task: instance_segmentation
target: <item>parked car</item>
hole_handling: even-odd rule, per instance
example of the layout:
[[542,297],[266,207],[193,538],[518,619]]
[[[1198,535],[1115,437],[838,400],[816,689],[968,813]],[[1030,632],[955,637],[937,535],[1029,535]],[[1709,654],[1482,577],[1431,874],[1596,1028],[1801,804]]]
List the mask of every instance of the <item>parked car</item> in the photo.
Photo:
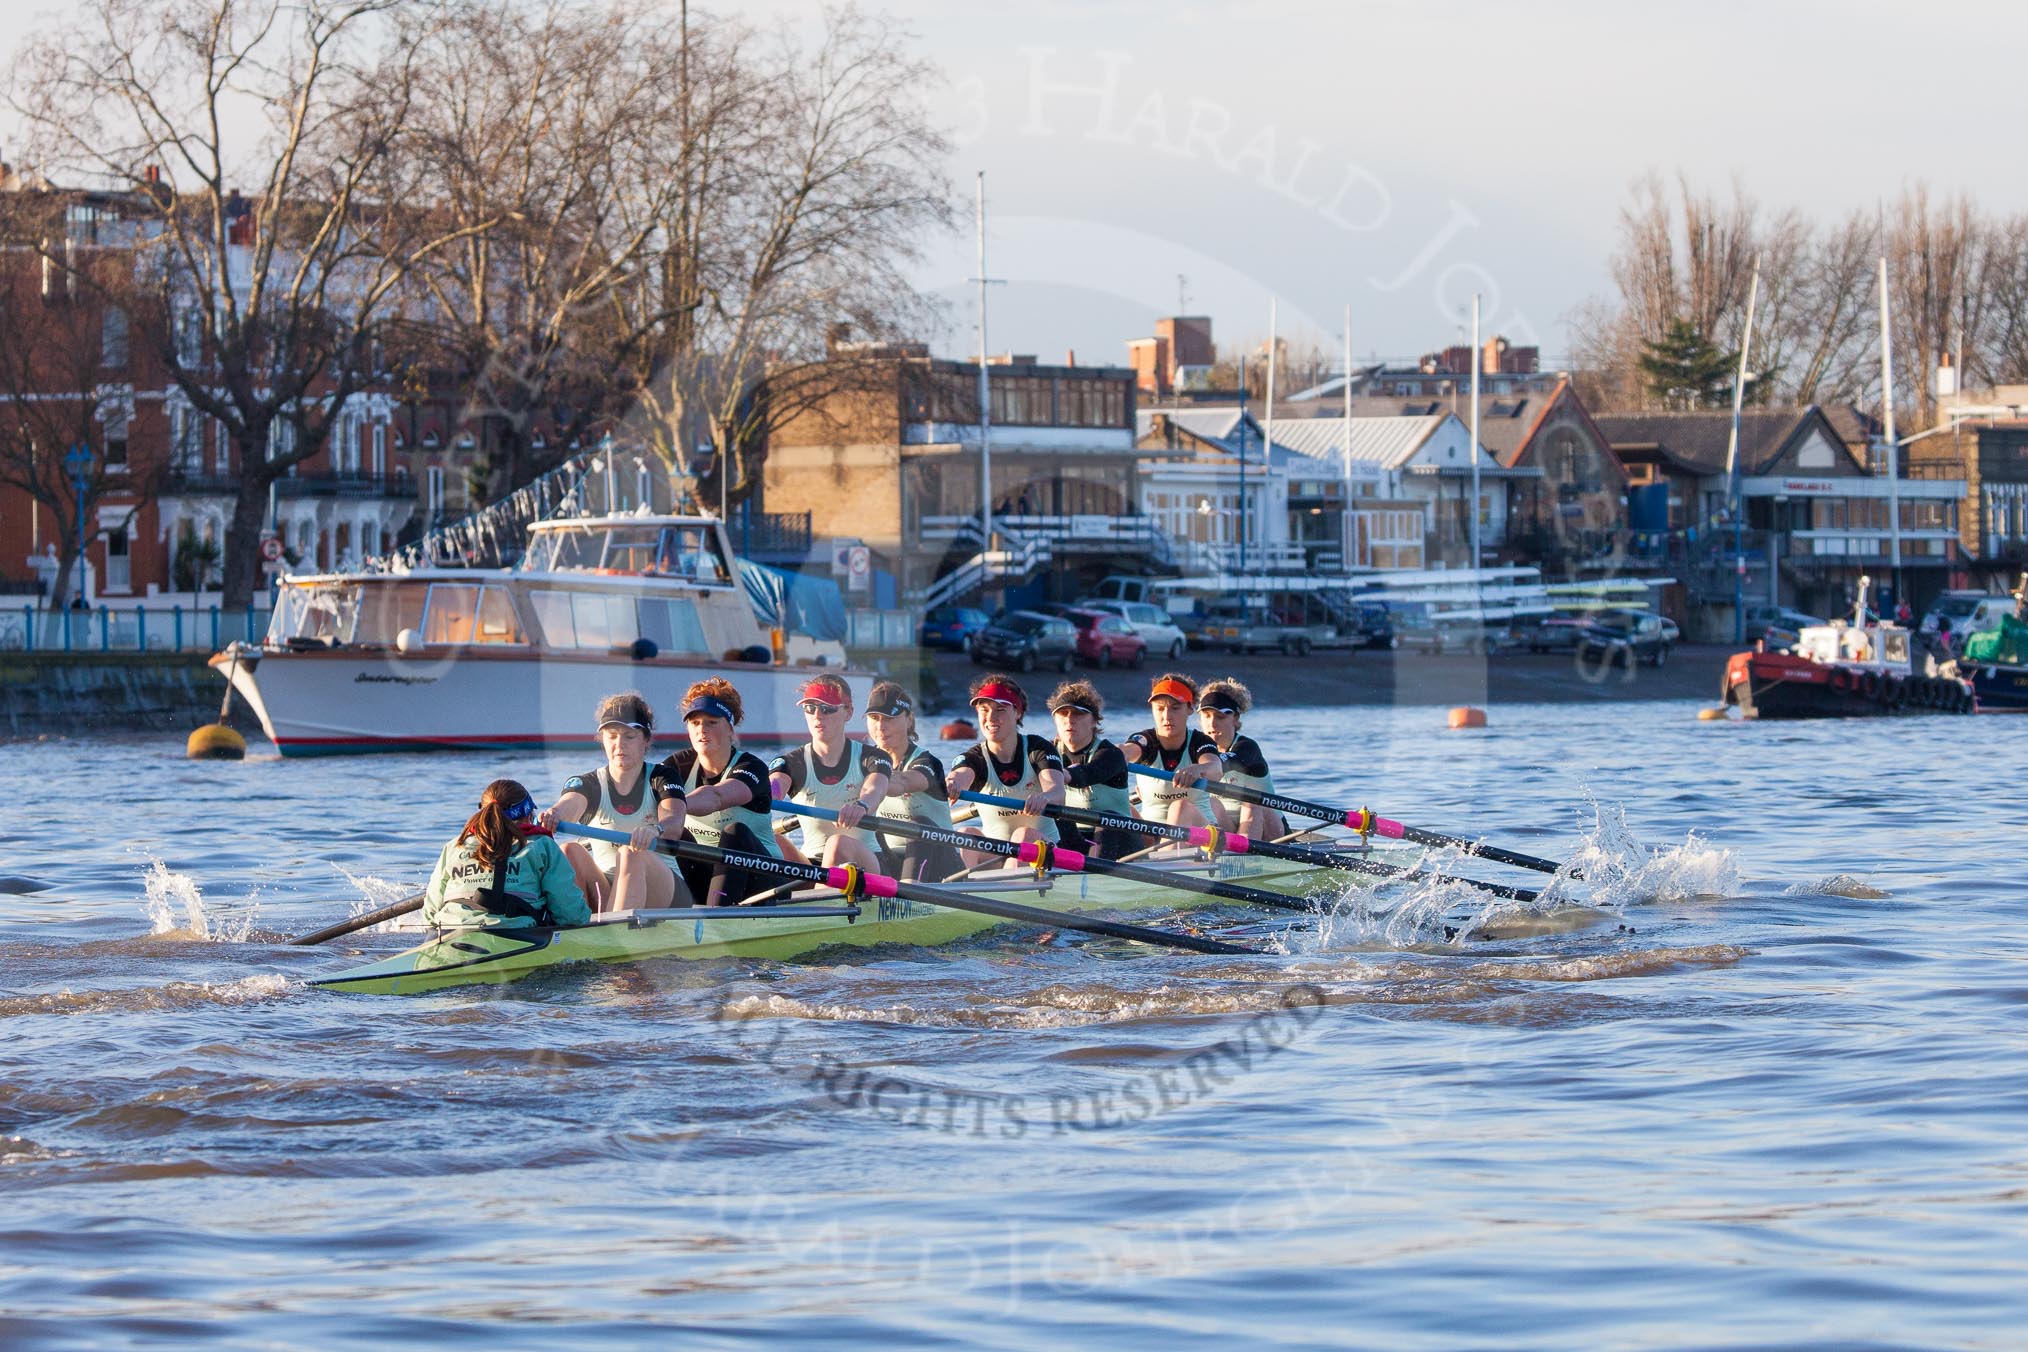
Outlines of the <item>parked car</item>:
[[1339,633],[1354,648],[1364,647],[1390,649],[1398,647],[1398,639],[1393,615],[1387,602],[1359,602],[1354,605],[1355,619],[1339,625]]
[[960,651],[968,650],[972,638],[991,622],[984,610],[965,607],[937,607],[926,614],[919,629],[919,647]]
[[1938,630],[1940,619],[1947,618],[1951,621],[1951,633],[1954,644],[1960,644],[1968,635],[1999,628],[2003,618],[2014,614],[2015,602],[2011,595],[1990,594],[1980,591],[1954,590],[1943,593],[1921,620],[1920,633],[1933,636]]
[[1576,650],[1586,630],[1598,612],[1588,612],[1580,614],[1558,613],[1542,616],[1530,623],[1515,627],[1515,638],[1533,653],[1568,652]]
[[1825,620],[1799,611],[1791,607],[1764,604],[1747,606],[1746,610],[1745,637],[1750,642],[1766,638],[1771,646],[1794,642],[1802,627],[1823,625]]
[[1022,672],[1031,672],[1042,666],[1054,666],[1061,671],[1069,671],[1076,654],[1076,630],[1068,619],[1027,610],[1016,610],[996,619],[974,638],[971,650],[972,659],[976,664],[1012,667]]
[[1148,651],[1164,655],[1171,661],[1180,660],[1188,647],[1187,636],[1172,614],[1162,606],[1145,602],[1093,599],[1078,603],[1085,609],[1110,613],[1128,621],[1145,641]]
[[1578,641],[1577,652],[1583,658],[1630,666],[1637,658],[1659,668],[1666,664],[1672,644],[1670,631],[1674,626],[1662,616],[1646,611],[1613,611],[1597,613],[1586,626]]
[[1101,669],[1117,664],[1137,668],[1142,665],[1148,645],[1135,627],[1119,616],[1095,610],[1073,609],[1064,616],[1076,629],[1075,646],[1079,658]]
[[1245,606],[1235,601],[1216,601],[1193,617],[1187,636],[1192,648],[1222,649],[1235,653],[1273,650],[1300,657],[1338,637],[1334,626],[1326,623],[1307,624],[1298,616]]

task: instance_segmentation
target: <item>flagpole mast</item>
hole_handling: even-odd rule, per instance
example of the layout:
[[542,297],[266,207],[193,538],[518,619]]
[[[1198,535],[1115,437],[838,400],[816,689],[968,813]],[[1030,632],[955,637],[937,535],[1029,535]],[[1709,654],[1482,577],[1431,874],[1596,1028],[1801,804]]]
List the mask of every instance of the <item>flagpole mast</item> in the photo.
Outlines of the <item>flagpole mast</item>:
[[1353,392],[1351,325],[1351,308],[1348,302],[1344,311],[1344,410],[1341,505],[1341,571],[1349,573],[1352,566],[1354,553],[1352,501],[1352,438]]

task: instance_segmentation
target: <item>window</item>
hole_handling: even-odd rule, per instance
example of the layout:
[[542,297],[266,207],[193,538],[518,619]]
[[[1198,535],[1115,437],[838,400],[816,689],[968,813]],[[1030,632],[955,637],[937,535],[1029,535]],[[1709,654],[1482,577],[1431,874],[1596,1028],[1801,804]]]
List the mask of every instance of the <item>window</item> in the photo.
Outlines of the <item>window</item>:
[[129,355],[128,318],[125,311],[115,306],[108,306],[101,316],[101,336],[102,342],[101,365],[110,368],[123,368],[128,364]]
[[202,473],[202,420],[195,410],[183,405],[172,405],[169,410],[171,429],[171,466],[179,473],[194,475]]
[[503,588],[496,586],[484,586],[481,591],[475,626],[474,641],[478,643],[521,644],[525,642],[509,593]]
[[105,534],[107,565],[106,569],[105,590],[112,592],[125,592],[131,590],[131,568],[130,543],[127,530],[122,527],[107,530]]
[[372,428],[371,473],[375,479],[384,479],[386,472],[387,427],[385,423],[375,423]]
[[659,650],[667,652],[707,654],[704,636],[694,604],[688,600],[652,598],[644,598],[637,601],[640,636],[654,642]]
[[426,468],[426,490],[427,520],[434,522],[442,518],[445,505],[445,485],[443,468],[438,465],[431,465]]
[[401,636],[404,628],[422,629],[422,607],[428,595],[427,588],[396,582],[382,586],[366,586],[359,595],[359,625],[353,634],[354,643],[392,643]]
[[295,444],[295,427],[286,417],[277,417],[269,426],[267,439],[266,458],[269,462],[284,458],[292,454]]
[[[424,641],[432,645],[462,645],[476,641],[519,642],[510,607],[502,589],[463,584],[432,584],[429,589],[423,629]],[[490,638],[480,637],[482,608],[495,635]],[[486,591],[496,593],[498,598],[489,605],[482,605]]]
[[129,414],[124,406],[119,404],[110,404],[103,409],[101,415],[105,441],[105,463],[109,470],[116,466],[124,469],[128,461]]

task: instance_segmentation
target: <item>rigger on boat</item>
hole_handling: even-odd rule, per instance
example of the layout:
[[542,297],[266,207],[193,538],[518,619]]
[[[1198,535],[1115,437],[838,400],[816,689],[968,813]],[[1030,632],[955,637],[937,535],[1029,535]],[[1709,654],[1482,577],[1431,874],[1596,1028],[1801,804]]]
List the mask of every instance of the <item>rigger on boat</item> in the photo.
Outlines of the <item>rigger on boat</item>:
[[[696,683],[687,693],[683,720],[691,746],[647,765],[655,714],[638,693],[607,698],[596,711],[608,764],[570,779],[547,811],[511,780],[488,785],[479,811],[445,850],[422,896],[298,941],[315,943],[418,907],[440,933],[414,948],[315,982],[328,990],[405,994],[515,978],[562,963],[680,957],[792,958],[834,945],[946,944],[1012,921],[1206,952],[1245,954],[1256,950],[1194,933],[1119,922],[1100,913],[1160,913],[1203,898],[1279,911],[1316,912],[1356,879],[1432,876],[1375,860],[1366,848],[1374,836],[1465,848],[1489,860],[1555,872],[1555,862],[1408,827],[1370,812],[1276,795],[1259,746],[1233,735],[1247,698],[1236,682],[1212,683],[1201,706],[1194,682],[1169,674],[1150,691],[1157,722],[1134,747],[1155,763],[1146,765],[1093,736],[1103,705],[1088,685],[1067,682],[1050,701],[1063,738],[1054,742],[1018,731],[1028,696],[1011,677],[985,676],[972,691],[984,734],[949,772],[914,743],[913,700],[892,681],[875,687],[865,743],[844,735],[851,691],[819,675],[801,693],[812,740],[765,768],[737,747],[740,695],[723,677]],[[1217,823],[1235,820],[1305,816],[1358,833],[1326,844],[1261,841]],[[1078,847],[1096,840],[1158,842],[1156,853],[1135,863]],[[775,809],[808,823],[802,852],[769,827]],[[1151,816],[1131,815],[1121,782],[1130,776],[1150,786]],[[1537,893],[1506,884],[1468,880],[1498,896],[1533,901]],[[962,800],[980,807],[977,825],[961,826],[948,809]],[[966,864],[935,885],[926,876],[962,856]],[[1186,726],[1193,704],[1214,734]]]

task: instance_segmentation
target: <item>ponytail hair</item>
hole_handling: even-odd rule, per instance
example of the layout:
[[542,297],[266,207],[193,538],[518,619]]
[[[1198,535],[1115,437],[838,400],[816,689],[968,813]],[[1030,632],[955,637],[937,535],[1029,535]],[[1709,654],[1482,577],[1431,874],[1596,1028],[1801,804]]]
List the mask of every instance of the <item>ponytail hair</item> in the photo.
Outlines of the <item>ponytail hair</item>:
[[505,817],[506,810],[531,796],[519,781],[499,779],[488,784],[482,793],[479,809],[466,823],[457,840],[460,845],[470,838],[478,841],[473,855],[478,862],[488,867],[496,867],[511,856],[524,838]]

